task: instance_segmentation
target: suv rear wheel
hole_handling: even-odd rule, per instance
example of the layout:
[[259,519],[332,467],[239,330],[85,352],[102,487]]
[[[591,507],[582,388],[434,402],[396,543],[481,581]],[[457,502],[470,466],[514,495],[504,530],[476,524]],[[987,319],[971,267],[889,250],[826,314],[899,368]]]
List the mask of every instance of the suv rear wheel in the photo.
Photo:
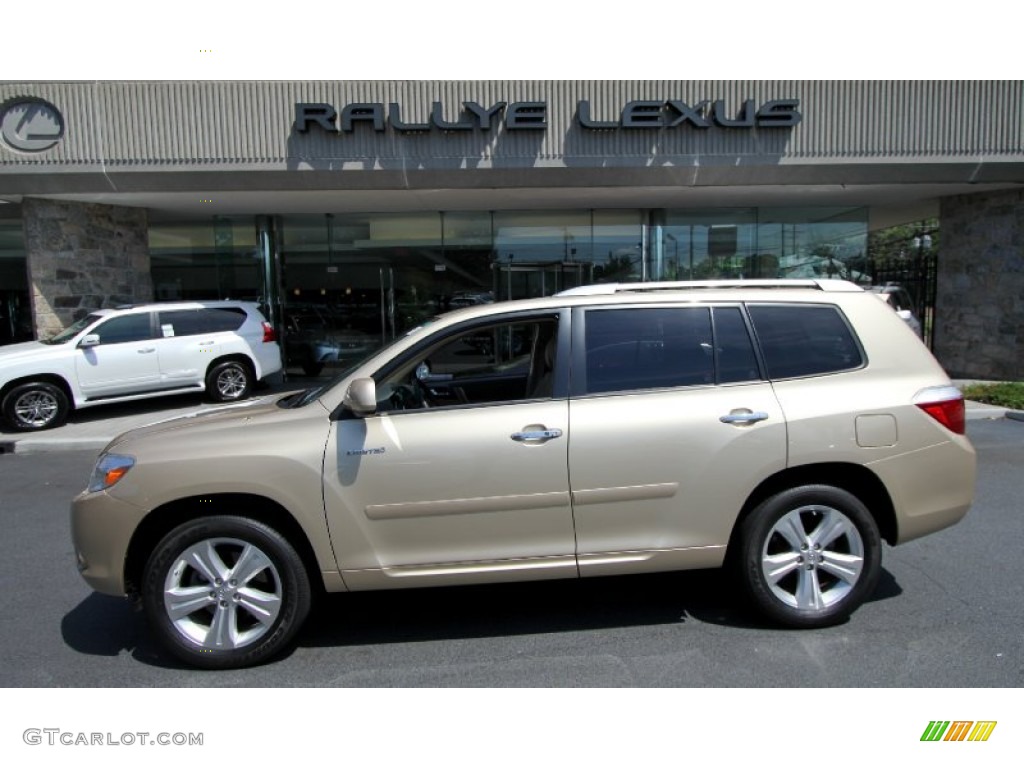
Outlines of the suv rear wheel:
[[842,621],[874,592],[881,569],[881,541],[877,526],[869,511],[856,496],[839,488],[823,485],[807,485],[786,490],[762,502],[741,525],[737,565],[743,587],[758,609],[771,618],[788,626],[807,628],[828,626]]
[[68,396],[59,386],[46,382],[30,382],[13,387],[3,400],[2,410],[5,420],[15,429],[19,431],[40,430],[58,426],[66,420],[70,411]]
[[246,398],[252,390],[254,376],[249,366],[241,361],[233,360],[228,360],[215,365],[208,373],[206,381],[206,388],[212,400],[219,402],[230,402]]
[[298,631],[311,607],[310,585],[304,565],[294,549],[279,532],[260,522],[245,518],[219,516],[191,521],[170,531],[152,552],[143,574],[142,599],[146,615],[165,647],[184,662],[209,669],[235,668],[260,663],[284,649]]

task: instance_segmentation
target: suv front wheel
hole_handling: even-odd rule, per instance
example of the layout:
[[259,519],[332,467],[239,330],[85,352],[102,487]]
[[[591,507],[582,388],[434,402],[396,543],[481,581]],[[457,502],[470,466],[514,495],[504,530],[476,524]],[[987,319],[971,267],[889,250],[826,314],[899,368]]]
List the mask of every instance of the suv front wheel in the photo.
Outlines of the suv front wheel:
[[737,563],[742,585],[757,608],[766,615],[784,625],[803,628],[830,626],[844,620],[873,593],[881,570],[881,540],[877,525],[867,508],[856,496],[842,489],[825,485],[808,485],[785,490],[765,500],[741,524]]
[[212,367],[206,377],[206,387],[211,399],[217,402],[230,402],[246,398],[252,390],[254,376],[249,366],[241,361],[233,360],[227,360]]
[[58,426],[66,420],[70,411],[68,396],[59,386],[46,382],[32,382],[19,385],[11,389],[3,399],[2,410],[4,418],[15,430],[22,431],[41,430]]
[[298,553],[280,533],[261,522],[241,517],[218,516],[191,521],[171,530],[155,548],[146,565],[142,583],[142,601],[147,617],[165,647],[186,663],[210,669],[229,669],[261,663],[285,648],[298,631],[310,609],[311,597],[309,578]]

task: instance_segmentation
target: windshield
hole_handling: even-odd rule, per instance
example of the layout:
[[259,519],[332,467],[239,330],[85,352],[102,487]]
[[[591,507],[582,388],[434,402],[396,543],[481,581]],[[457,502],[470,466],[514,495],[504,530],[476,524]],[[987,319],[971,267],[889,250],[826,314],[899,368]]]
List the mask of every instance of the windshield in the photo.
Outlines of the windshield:
[[72,325],[49,339],[41,340],[44,344],[57,345],[66,343],[72,339],[85,328],[101,319],[102,315],[94,314],[90,314],[76,322]]

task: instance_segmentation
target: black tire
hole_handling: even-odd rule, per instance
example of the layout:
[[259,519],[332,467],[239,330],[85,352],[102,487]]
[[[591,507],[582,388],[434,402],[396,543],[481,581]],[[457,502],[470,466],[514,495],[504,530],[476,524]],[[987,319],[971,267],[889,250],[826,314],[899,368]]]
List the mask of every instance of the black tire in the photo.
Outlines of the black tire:
[[251,393],[254,382],[254,375],[249,365],[237,360],[228,360],[214,365],[207,374],[206,381],[206,389],[210,399],[216,402],[233,402],[247,398]]
[[303,562],[289,542],[274,529],[258,521],[240,517],[219,516],[194,520],[178,526],[163,538],[149,557],[142,579],[142,601],[146,616],[162,645],[183,662],[206,669],[228,669],[250,666],[264,662],[287,648],[309,614],[311,599],[309,578]]
[[47,382],[31,382],[15,386],[4,396],[2,410],[5,421],[16,431],[32,431],[48,429],[59,426],[65,422],[70,412],[69,398],[61,387]]
[[742,587],[757,609],[776,622],[790,627],[813,628],[833,625],[844,620],[874,592],[881,570],[881,539],[876,522],[862,502],[850,492],[828,485],[806,485],[783,491],[761,503],[740,525],[735,565]]

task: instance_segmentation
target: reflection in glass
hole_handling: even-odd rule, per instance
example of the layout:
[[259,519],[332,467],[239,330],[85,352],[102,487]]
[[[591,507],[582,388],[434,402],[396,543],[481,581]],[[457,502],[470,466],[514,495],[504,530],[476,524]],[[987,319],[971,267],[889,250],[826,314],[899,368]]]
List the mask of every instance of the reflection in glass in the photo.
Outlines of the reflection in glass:
[[[275,218],[276,262],[280,273],[282,309],[280,318],[289,368],[313,374],[328,366],[338,369],[439,314],[472,305],[549,295],[584,284],[660,280],[835,277],[861,280],[867,235],[866,208],[749,209],[639,209],[508,211],[446,211],[286,215]],[[258,300],[267,297],[253,217],[228,217],[186,222],[154,223],[149,231],[156,298],[237,298]]]

